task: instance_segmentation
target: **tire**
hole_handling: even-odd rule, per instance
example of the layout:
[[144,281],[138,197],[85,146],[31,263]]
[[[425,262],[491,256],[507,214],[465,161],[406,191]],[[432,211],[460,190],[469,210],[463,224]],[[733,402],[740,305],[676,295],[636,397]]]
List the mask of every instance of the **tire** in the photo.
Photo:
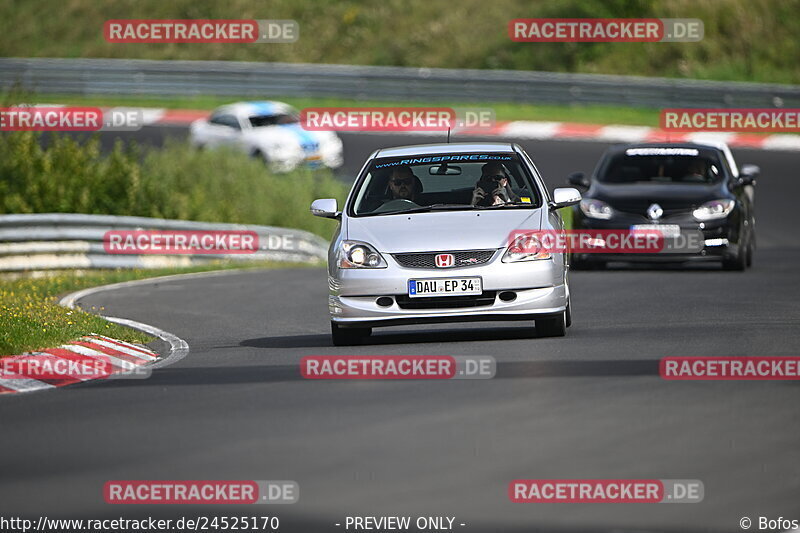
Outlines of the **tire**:
[[578,259],[573,255],[570,258],[569,264],[570,270],[586,270],[587,266],[586,262]]
[[753,263],[753,259],[755,247],[754,239],[751,238],[748,245],[747,250],[746,263],[746,267],[748,268],[752,267]]
[[284,170],[282,171],[278,164],[273,161],[264,153],[260,150],[256,149],[251,154],[251,156],[261,162],[268,171],[274,174],[278,174],[286,171]]
[[748,239],[748,242],[740,245],[735,256],[731,257],[725,257],[722,261],[722,269],[729,271],[743,271],[746,269],[748,260],[748,254],[747,250],[750,244]]
[[332,341],[335,346],[349,346],[357,344],[371,335],[371,328],[345,328],[338,326],[335,322],[331,322],[331,331]]
[[540,338],[551,337],[562,337],[566,335],[567,319],[567,310],[557,315],[538,319],[535,319],[535,324],[536,336]]
[[572,325],[571,306],[569,300],[568,302],[566,312],[565,320],[566,326],[567,328],[571,326]]
[[571,264],[571,269],[583,271],[604,270],[607,264],[605,261],[583,260],[579,260],[577,261],[573,260]]

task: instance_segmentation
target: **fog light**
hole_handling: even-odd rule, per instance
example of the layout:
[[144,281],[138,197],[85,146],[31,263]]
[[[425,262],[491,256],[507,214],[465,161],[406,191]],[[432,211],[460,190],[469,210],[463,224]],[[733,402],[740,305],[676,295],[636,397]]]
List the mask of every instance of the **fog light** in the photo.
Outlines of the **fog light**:
[[393,298],[389,297],[379,297],[376,301],[377,305],[381,306],[382,307],[390,307],[394,302]]
[[499,294],[500,301],[501,300],[504,302],[509,302],[513,301],[517,298],[517,294],[515,292],[509,291],[504,291]]

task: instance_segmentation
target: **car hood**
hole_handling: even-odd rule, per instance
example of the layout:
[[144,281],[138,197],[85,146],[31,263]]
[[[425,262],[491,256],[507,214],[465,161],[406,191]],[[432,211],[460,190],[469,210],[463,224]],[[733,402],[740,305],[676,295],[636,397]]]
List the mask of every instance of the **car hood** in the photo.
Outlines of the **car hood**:
[[651,183],[607,185],[598,183],[594,183],[591,189],[584,197],[603,200],[613,207],[645,209],[653,203],[657,203],[666,209],[673,209],[686,208],[699,205],[707,201],[729,197],[730,193],[722,183],[710,185],[696,184],[655,184]]
[[515,230],[541,230],[542,208],[537,209],[512,209],[489,211],[451,211],[373,216],[347,219],[346,239],[366,242],[376,247],[379,251],[391,253],[502,248],[507,245],[510,233]]

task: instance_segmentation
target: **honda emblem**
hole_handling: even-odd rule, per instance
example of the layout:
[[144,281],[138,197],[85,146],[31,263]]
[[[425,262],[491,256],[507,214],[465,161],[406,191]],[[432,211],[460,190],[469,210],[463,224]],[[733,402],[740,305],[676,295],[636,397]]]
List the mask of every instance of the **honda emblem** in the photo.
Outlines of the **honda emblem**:
[[451,267],[455,264],[454,254],[439,254],[435,256],[435,264],[437,268],[444,268]]

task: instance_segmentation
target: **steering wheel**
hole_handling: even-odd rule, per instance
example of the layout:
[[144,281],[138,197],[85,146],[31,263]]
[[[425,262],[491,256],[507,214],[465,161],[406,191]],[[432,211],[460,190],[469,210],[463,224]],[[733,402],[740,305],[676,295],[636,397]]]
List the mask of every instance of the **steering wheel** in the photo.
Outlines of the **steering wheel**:
[[411,209],[421,207],[420,205],[410,200],[404,199],[394,199],[385,203],[372,212],[378,213],[390,211],[400,211],[406,209]]

